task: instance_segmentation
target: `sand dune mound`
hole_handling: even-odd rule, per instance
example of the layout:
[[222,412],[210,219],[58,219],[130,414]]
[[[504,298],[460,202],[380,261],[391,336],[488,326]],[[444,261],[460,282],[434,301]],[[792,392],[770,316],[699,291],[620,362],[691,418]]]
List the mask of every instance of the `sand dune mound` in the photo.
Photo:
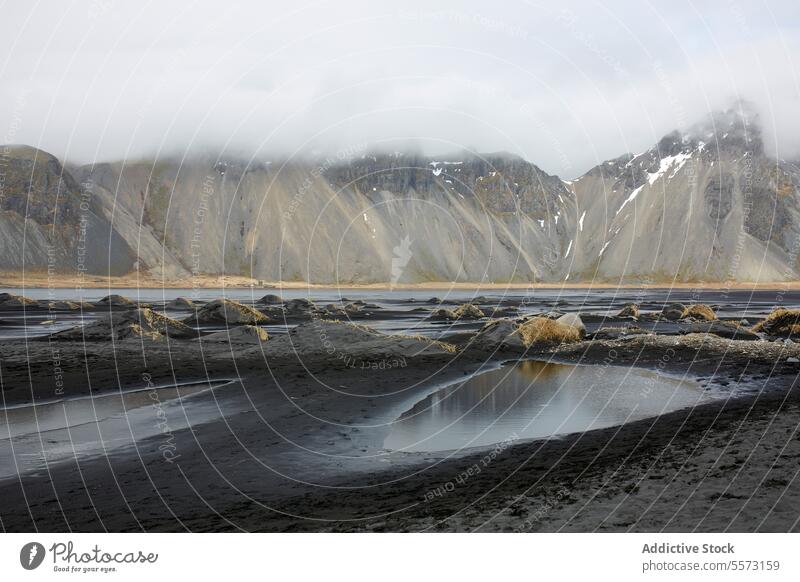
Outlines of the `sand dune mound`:
[[471,303],[467,303],[458,307],[453,312],[457,319],[479,319],[485,317],[485,313],[479,308]]
[[137,304],[133,300],[118,294],[110,294],[94,303],[98,306],[127,307],[133,307]]
[[579,341],[585,336],[585,329],[579,316],[571,313],[556,320],[543,317],[533,317],[520,323],[511,319],[500,319],[487,323],[476,335],[472,343],[476,347],[487,349],[495,349],[499,347],[506,347],[527,349],[532,346],[547,346]]
[[178,297],[165,304],[165,309],[182,310],[194,309],[196,305],[193,301],[187,298],[183,297]]
[[316,319],[293,328],[287,335],[274,337],[264,344],[263,349],[266,356],[279,357],[297,357],[301,359],[312,357],[349,362],[362,361],[371,361],[413,357],[422,354],[446,354],[455,352],[455,346],[424,337],[398,334],[384,334],[366,326],[339,321]]
[[279,295],[275,294],[267,294],[259,299],[259,303],[269,305],[277,305],[283,303],[283,299]]
[[600,328],[592,334],[591,339],[596,340],[605,340],[603,341],[623,339],[636,335],[648,334],[648,331],[637,326],[626,326],[624,327],[610,326]]
[[270,339],[267,331],[260,327],[249,325],[245,325],[235,327],[230,329],[212,333],[202,337],[200,341],[204,343],[255,344],[259,344]]
[[208,303],[196,311],[196,314],[183,321],[189,325],[200,324],[222,323],[230,325],[251,325],[268,322],[268,318],[262,313],[246,305],[226,299],[218,299]]
[[48,301],[44,300],[37,303],[43,309],[59,311],[95,310],[95,306],[88,302],[64,300]]
[[739,326],[734,323],[716,320],[691,323],[685,333],[706,333],[729,339],[754,341],[761,339],[758,335],[744,327]]
[[174,338],[188,338],[197,335],[193,329],[181,322],[158,313],[148,308],[139,308],[130,311],[111,313],[100,320],[85,326],[78,327],[51,335],[50,339],[70,341],[103,341],[142,337],[153,339],[160,339],[166,336]]
[[634,303],[629,303],[624,305],[622,309],[618,312],[617,317],[624,318],[629,318],[638,319],[640,316],[640,309],[638,305]]
[[437,310],[431,315],[431,319],[441,321],[469,320],[480,319],[486,317],[485,313],[478,307],[470,303],[466,303],[453,310],[442,308]]
[[672,303],[664,307],[661,313],[661,318],[672,321],[677,321],[684,317],[684,315],[686,312],[687,308],[684,304],[680,303]]
[[0,307],[13,307],[36,306],[38,305],[37,301],[21,295],[17,295],[9,293],[0,293]]
[[800,335],[800,310],[792,310],[783,308],[779,308],[772,311],[765,319],[753,326],[752,331],[765,333],[769,335],[780,336]]
[[682,319],[692,319],[704,321],[712,321],[717,319],[716,313],[714,312],[712,308],[704,304],[694,304],[687,307],[682,315]]
[[313,302],[307,299],[303,298],[296,298],[286,302],[285,308],[288,313],[304,313],[309,312],[314,310],[316,306]]
[[572,316],[567,321],[563,319],[566,315],[556,320],[537,317],[531,318],[520,325],[516,332],[522,339],[524,345],[529,346],[536,344],[557,344],[567,342],[579,341],[584,337],[585,329],[579,317],[573,314],[567,314]]

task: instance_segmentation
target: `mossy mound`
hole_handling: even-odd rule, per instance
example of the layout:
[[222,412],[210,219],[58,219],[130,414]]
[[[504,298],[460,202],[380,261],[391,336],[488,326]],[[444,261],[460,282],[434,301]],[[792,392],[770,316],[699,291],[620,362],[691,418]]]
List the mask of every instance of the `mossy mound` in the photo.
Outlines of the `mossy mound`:
[[493,349],[506,347],[515,348],[523,350],[538,345],[547,346],[579,341],[583,338],[584,332],[580,326],[573,325],[544,317],[533,317],[521,323],[511,319],[500,319],[488,322],[474,337],[471,343],[474,347],[485,349]]
[[38,302],[25,296],[8,293],[0,293],[0,307],[14,307],[33,306],[37,306]]
[[520,325],[516,332],[521,338],[524,345],[529,346],[536,344],[555,344],[579,341],[583,338],[580,328],[571,325],[567,325],[556,320],[540,317],[533,317]]
[[196,336],[196,332],[190,327],[181,322],[158,313],[148,308],[138,308],[134,310],[112,313],[100,320],[82,327],[78,327],[54,334],[50,337],[57,340],[76,341],[98,341],[119,340],[131,338],[141,338],[160,339],[166,336],[174,338],[188,338]]
[[205,305],[196,311],[195,315],[183,321],[189,324],[201,324],[222,323],[230,325],[253,325],[268,322],[267,316],[257,310],[243,304],[226,299],[217,299]]
[[128,298],[118,294],[112,294],[107,296],[96,302],[97,305],[102,306],[125,307],[132,307],[136,305],[135,302]]
[[480,319],[485,317],[484,312],[479,308],[471,303],[467,303],[460,306],[456,309],[453,312],[457,320],[458,319]]
[[634,303],[629,303],[624,305],[622,309],[618,312],[617,317],[638,319],[640,316],[640,309],[638,305]]
[[454,310],[443,308],[437,310],[431,315],[431,319],[443,321],[453,321],[462,319],[466,320],[475,319],[480,319],[486,317],[485,313],[480,309],[471,303],[467,303],[460,306]]
[[793,336],[800,335],[800,310],[792,310],[784,308],[779,308],[774,310],[763,320],[757,323],[751,330],[755,332],[760,332],[775,336]]
[[240,344],[258,344],[268,340],[269,336],[266,330],[257,326],[245,325],[226,330],[212,333],[201,338],[201,342]]
[[717,319],[716,313],[714,312],[712,308],[704,304],[693,304],[686,308],[683,314],[682,319],[690,318],[691,319],[706,321],[712,321]]

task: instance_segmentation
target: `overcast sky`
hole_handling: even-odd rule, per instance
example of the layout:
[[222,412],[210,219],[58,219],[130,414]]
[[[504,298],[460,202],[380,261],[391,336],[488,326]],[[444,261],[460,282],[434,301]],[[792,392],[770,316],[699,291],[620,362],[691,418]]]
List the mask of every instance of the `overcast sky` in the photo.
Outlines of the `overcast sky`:
[[670,130],[687,126],[744,96],[760,109],[768,151],[781,157],[800,156],[800,1],[784,1],[556,2],[330,2],[131,2],[96,0],[89,2],[5,2],[0,10],[0,142],[31,144],[76,162],[156,155],[205,148],[267,159],[272,155],[402,148],[414,142],[433,154],[471,148],[485,152],[502,150],[516,153],[565,178],[574,177],[602,160],[646,149]]

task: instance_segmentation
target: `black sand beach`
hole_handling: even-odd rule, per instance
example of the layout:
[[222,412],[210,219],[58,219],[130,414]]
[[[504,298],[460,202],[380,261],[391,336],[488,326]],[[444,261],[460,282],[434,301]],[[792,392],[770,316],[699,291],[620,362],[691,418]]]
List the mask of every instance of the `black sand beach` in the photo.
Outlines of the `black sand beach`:
[[[0,341],[4,406],[140,389],[153,398],[130,415],[128,442],[116,427],[106,449],[81,451],[79,441],[65,444],[77,447],[50,464],[36,458],[28,468],[0,481],[0,523],[4,531],[777,531],[797,531],[798,469],[800,412],[797,383],[800,346],[782,339],[732,340],[707,333],[687,333],[696,322],[672,322],[665,333],[631,333],[617,339],[600,339],[599,326],[631,327],[631,320],[597,318],[586,312],[586,340],[521,348],[505,344],[489,347],[472,339],[488,318],[441,336],[448,348],[422,336],[376,336],[366,328],[308,319],[295,334],[254,344],[170,338],[130,337],[107,342],[37,339]],[[611,427],[532,441],[515,440],[475,449],[410,453],[383,448],[393,420],[431,391],[504,363],[532,359],[593,366],[602,381],[604,370],[642,369],[698,382],[713,398],[701,405]],[[160,402],[159,386],[211,380],[222,384],[179,402]],[[42,450],[55,433],[41,432]],[[642,385],[640,398],[647,399],[650,387]]]

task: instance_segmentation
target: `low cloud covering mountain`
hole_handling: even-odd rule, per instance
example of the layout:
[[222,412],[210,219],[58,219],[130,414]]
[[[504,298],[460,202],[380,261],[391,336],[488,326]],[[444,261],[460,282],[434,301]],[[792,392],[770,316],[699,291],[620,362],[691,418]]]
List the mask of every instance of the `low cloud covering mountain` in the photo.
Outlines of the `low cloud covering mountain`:
[[744,107],[717,115],[685,132],[672,132],[642,154],[627,154],[604,163],[567,182],[516,156],[463,154],[433,158],[411,153],[356,152],[346,158],[250,161],[209,156],[114,162],[66,169],[48,153],[22,146],[4,148],[0,234],[4,247],[0,268],[9,272],[53,269],[69,275],[82,268],[91,273],[119,275],[136,272],[169,280],[200,274],[236,274],[269,281],[286,280],[319,283],[516,282],[605,281],[649,284],[676,281],[778,281],[796,279],[800,216],[797,187],[800,171],[797,164],[770,159],[764,152],[758,121]]

